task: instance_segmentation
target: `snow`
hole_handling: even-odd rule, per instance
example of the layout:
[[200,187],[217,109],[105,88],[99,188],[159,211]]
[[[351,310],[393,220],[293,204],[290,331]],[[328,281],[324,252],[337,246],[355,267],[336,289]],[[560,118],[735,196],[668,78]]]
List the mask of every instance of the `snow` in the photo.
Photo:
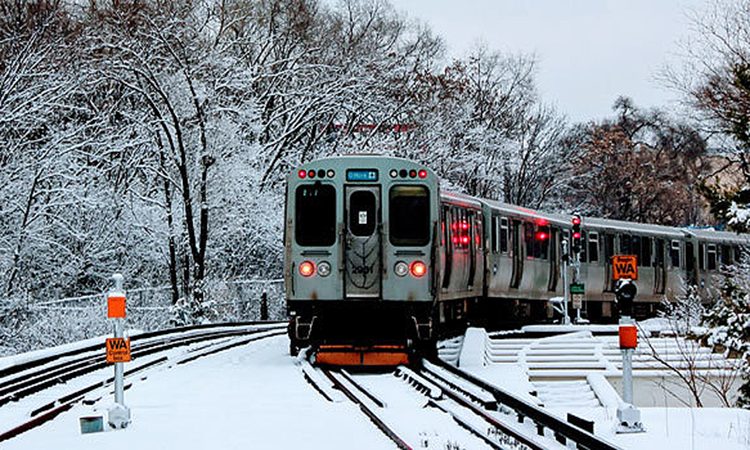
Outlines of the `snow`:
[[238,348],[176,368],[158,370],[132,381],[135,385],[125,393],[125,402],[131,409],[133,422],[127,429],[93,434],[80,435],[78,417],[106,414],[111,397],[90,407],[80,405],[40,428],[3,443],[4,449],[24,449],[49,448],[51,442],[58,448],[83,450],[118,449],[122,450],[168,448],[184,450],[213,448],[228,449],[267,448],[354,448],[365,442],[367,448],[393,449],[392,443],[383,435],[349,402],[331,403],[324,400],[304,379],[299,368],[285,351],[288,345],[286,338],[279,337]]
[[[304,373],[321,374],[300,359],[287,356],[287,337],[280,336],[239,347],[183,365],[160,366],[126,381],[133,386],[124,395],[134,420],[128,429],[81,435],[78,418],[105,414],[112,401],[111,390],[92,393],[88,398],[105,397],[88,406],[79,404],[50,423],[3,443],[3,449],[59,448],[92,449],[172,448],[182,450],[209,448],[233,449],[248,448],[295,448],[318,449],[341,448],[394,448],[393,444],[349,401],[337,394],[333,402],[327,400],[305,380]],[[529,392],[543,390],[548,411],[564,418],[569,412],[595,422],[595,433],[626,449],[707,448],[742,449],[750,446],[750,411],[726,408],[641,408],[646,433],[624,435],[615,433],[617,405],[621,402],[620,396],[603,375],[578,369],[579,381],[531,383],[526,367],[517,363],[494,363],[486,360],[485,365],[469,365],[464,368],[484,380],[535,404],[541,400]],[[412,443],[431,448],[480,448],[478,441],[456,425],[451,416],[427,405],[431,398],[415,389],[407,382],[388,370],[377,373],[352,373],[353,377],[387,405],[381,412],[385,420]],[[43,394],[0,408],[0,423],[14,423],[31,409],[97,377],[112,376],[109,369],[49,389]],[[497,345],[499,340],[482,340],[483,330],[472,330],[464,339],[462,352],[476,355],[491,351],[491,344]],[[593,339],[587,332],[535,340],[538,344],[561,346]],[[521,426],[533,434],[533,424],[525,423]],[[480,344],[483,348],[470,351],[465,346]],[[529,348],[509,341],[509,348]],[[593,399],[602,406],[586,406]]]

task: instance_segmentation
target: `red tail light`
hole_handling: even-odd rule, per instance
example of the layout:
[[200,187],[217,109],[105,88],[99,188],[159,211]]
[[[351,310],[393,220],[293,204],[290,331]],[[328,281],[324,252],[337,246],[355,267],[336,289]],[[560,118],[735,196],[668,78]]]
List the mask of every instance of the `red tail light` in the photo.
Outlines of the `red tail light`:
[[309,277],[313,275],[315,272],[315,264],[309,261],[305,261],[300,264],[299,269],[300,274],[305,277]]
[[302,179],[306,178],[307,174],[308,173],[304,170],[299,170],[298,173],[298,177]]
[[410,269],[411,274],[416,278],[420,278],[425,275],[427,271],[427,267],[426,266],[423,262],[419,261],[416,261],[411,264]]
[[428,174],[426,170],[424,169],[420,169],[418,173],[419,178],[423,179],[427,177]]

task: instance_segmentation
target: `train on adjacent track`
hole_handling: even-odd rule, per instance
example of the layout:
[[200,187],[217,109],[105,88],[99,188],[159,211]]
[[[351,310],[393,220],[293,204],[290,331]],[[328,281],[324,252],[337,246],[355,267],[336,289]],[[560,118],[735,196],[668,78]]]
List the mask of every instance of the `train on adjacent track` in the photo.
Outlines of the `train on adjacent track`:
[[[410,160],[376,155],[354,155],[322,159],[304,164],[288,176],[285,215],[285,281],[291,353],[308,346],[340,355],[343,348],[369,348],[381,356],[406,347],[432,352],[439,334],[465,326],[467,322],[498,327],[552,318],[549,300],[563,295],[563,240],[571,240],[571,216],[552,214],[460,194],[441,192],[439,179],[431,169]],[[611,257],[618,255],[637,255],[638,264],[638,296],[633,307],[637,317],[651,316],[667,294],[680,294],[688,283],[705,290],[712,289],[712,277],[722,266],[739,260],[742,246],[748,243],[748,235],[584,217],[581,235],[579,279],[585,286],[584,311],[591,322],[608,322],[616,319]],[[353,357],[366,365],[364,351]]]

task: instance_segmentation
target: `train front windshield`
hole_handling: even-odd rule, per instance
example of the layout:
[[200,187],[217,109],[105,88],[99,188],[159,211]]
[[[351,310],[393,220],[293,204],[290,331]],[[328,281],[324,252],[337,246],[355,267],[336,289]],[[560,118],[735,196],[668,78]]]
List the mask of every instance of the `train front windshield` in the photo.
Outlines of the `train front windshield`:
[[336,194],[334,186],[318,184],[300,185],[296,190],[295,201],[296,206],[295,217],[296,242],[302,246],[330,246],[334,244],[336,239],[335,227],[336,221]]
[[402,246],[423,246],[429,244],[430,234],[429,226],[430,222],[430,206],[428,189],[424,186],[402,185],[404,186],[395,186],[390,190],[389,201],[390,240],[393,245]]

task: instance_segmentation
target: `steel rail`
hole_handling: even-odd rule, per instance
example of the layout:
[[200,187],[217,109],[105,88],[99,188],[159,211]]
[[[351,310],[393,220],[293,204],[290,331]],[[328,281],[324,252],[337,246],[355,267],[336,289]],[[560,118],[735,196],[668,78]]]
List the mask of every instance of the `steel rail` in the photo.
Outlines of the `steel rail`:
[[[49,367],[43,367],[36,371],[0,382],[0,406],[35,393],[52,386],[107,366],[103,353],[83,356],[74,360],[59,363]],[[272,327],[249,330],[223,330],[202,332],[185,336],[169,337],[170,334],[175,334],[196,329],[202,329],[207,327],[189,328],[172,329],[169,333],[162,331],[147,337],[166,336],[157,341],[134,345],[132,353],[133,359],[178,346],[188,345],[193,343],[233,336],[260,333],[264,331],[277,329],[277,327]],[[95,350],[105,350],[103,345],[97,345]],[[91,350],[87,347],[83,352],[88,354]],[[170,343],[174,343],[171,347],[167,347]]]
[[[88,352],[100,350],[105,350],[105,344],[102,342],[79,348],[69,350],[53,355],[43,356],[6,367],[0,370],[0,386],[3,386],[3,379],[20,372],[35,368],[66,357]],[[161,336],[189,331],[207,329],[228,327],[226,328],[259,325],[265,325],[286,324],[286,321],[247,321],[245,322],[234,322],[211,324],[203,324],[177,327],[140,333],[131,337],[131,342],[136,342],[142,340]]]
[[[329,369],[322,369],[324,374],[329,378],[336,388],[340,390],[347,398],[359,407],[362,412],[392,441],[402,450],[412,450],[412,447],[404,440],[389,426],[361,399],[349,388],[342,383],[337,377],[335,373]],[[361,387],[350,377],[347,381],[360,390],[365,389]]]
[[[62,413],[70,409],[92,391],[109,386],[114,383],[114,377],[110,377],[103,381],[94,383],[58,398],[37,408],[31,412],[31,419],[15,427],[0,433],[0,442],[10,439],[39,426],[53,419]],[[234,332],[234,337],[251,333],[250,337],[226,344],[216,344],[219,348],[210,348],[206,351],[178,359],[176,364],[182,364],[238,346],[252,342],[278,336],[285,333],[285,331],[271,329],[248,330],[243,333]],[[216,336],[202,334],[200,340],[195,340],[196,336],[190,336],[194,339],[185,339],[183,343],[176,340],[164,342],[161,348],[152,347],[142,352],[142,356],[172,349],[178,346],[185,345],[196,342],[223,338],[227,337],[226,333],[215,332]],[[163,356],[125,371],[125,377],[152,367],[168,362],[169,358]],[[261,336],[254,336],[264,332],[268,333]]]
[[582,429],[570,424],[540,408],[514,396],[508,392],[489,383],[465,371],[455,367],[438,359],[429,362],[442,368],[456,376],[469,382],[491,393],[499,403],[515,411],[519,422],[523,422],[526,416],[536,424],[538,434],[544,434],[544,428],[550,429],[561,443],[565,444],[566,439],[574,442],[578,448],[585,448],[591,450],[621,450],[617,446]]

